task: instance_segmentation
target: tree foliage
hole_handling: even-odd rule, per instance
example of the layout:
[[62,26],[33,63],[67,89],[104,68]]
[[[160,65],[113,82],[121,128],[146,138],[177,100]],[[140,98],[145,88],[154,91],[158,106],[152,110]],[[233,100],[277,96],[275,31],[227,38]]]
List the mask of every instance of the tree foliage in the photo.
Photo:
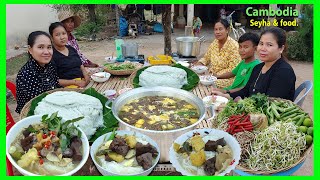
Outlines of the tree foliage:
[[301,11],[301,21],[297,29],[297,33],[291,34],[288,37],[288,54],[289,58],[302,61],[313,61],[313,5],[303,5]]

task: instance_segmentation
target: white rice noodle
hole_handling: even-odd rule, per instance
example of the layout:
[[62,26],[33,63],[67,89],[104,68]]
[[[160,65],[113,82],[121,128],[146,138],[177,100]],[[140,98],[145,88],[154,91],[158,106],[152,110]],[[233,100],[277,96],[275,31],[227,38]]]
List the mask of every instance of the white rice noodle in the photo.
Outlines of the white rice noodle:
[[103,126],[103,107],[100,101],[96,98],[88,95],[75,92],[71,91],[59,91],[48,95],[40,102],[38,104],[35,110],[35,114],[51,114],[58,111],[58,116],[61,116],[63,118],[62,122],[83,116],[85,118],[73,124],[80,127],[85,133],[89,140],[96,131],[96,129]]
[[104,160],[104,156],[100,156],[99,159],[100,162],[102,167],[110,172],[114,173],[115,174],[128,174],[128,175],[132,174],[136,174],[140,173],[144,171],[142,167],[140,166],[132,167],[128,167],[123,165],[124,162],[120,163],[118,163],[114,161],[109,162]]
[[42,165],[38,165],[38,162],[34,162],[28,167],[26,169],[32,172],[37,174],[50,175],[55,175],[64,174],[69,172],[73,170],[76,166],[76,165],[71,162],[66,166],[60,166],[56,165],[51,162],[47,161],[45,161]]
[[183,85],[188,84],[187,79],[187,75],[186,71],[182,69],[169,66],[153,66],[148,68],[141,73],[139,77],[139,85],[143,87],[148,87],[163,86],[177,88],[181,88]]

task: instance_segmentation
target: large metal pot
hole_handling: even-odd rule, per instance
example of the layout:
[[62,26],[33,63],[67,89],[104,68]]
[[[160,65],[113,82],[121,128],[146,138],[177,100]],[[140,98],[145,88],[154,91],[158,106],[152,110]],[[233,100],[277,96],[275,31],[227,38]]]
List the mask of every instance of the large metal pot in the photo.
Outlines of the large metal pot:
[[201,40],[203,37],[202,38],[189,36],[184,36],[186,37],[178,37],[176,38],[177,52],[180,55],[187,57],[194,56],[198,56],[200,53]]
[[136,43],[125,43],[121,45],[122,51],[123,58],[124,57],[134,57],[138,56],[138,44]]
[[[195,95],[187,91],[179,89],[168,87],[154,87],[148,88],[144,87],[140,87],[126,92],[122,94],[113,102],[112,107],[112,112],[119,121],[120,129],[123,130],[137,131],[146,135],[156,141],[160,148],[160,152],[161,156],[160,158],[160,162],[169,162],[169,149],[176,138],[185,133],[192,130],[204,119],[205,115],[205,107],[203,101]],[[121,120],[118,116],[119,111],[121,107],[127,103],[128,101],[147,96],[166,96],[173,97],[185,100],[190,103],[197,107],[200,113],[199,120],[195,123],[189,126],[184,128],[166,131],[160,131],[143,129],[127,124],[126,122]]]

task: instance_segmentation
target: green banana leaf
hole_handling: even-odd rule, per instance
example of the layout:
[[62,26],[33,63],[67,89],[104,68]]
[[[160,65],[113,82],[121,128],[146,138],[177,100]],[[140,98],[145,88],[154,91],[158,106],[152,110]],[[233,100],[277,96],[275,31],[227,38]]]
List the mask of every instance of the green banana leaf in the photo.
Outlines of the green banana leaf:
[[[179,64],[175,64],[171,67],[174,67],[182,69],[186,71],[187,73],[187,78],[188,84],[184,85],[181,89],[189,91],[191,90],[198,85],[199,81],[200,80],[198,75],[193,71],[190,69],[183,66]],[[139,76],[143,71],[149,67],[150,66],[142,68],[137,71],[136,75],[133,80],[133,84],[134,88],[142,87],[139,84]]]
[[[103,106],[103,113],[104,127],[102,127],[98,128],[95,134],[90,138],[89,142],[92,142],[100,136],[104,134],[112,131],[113,129],[118,127],[118,121],[114,116],[111,110],[105,107],[105,103],[107,102],[107,98],[103,96],[103,95],[99,93],[93,88],[89,88],[82,92],[82,94],[86,94],[96,98],[100,100],[100,101]],[[41,100],[49,94],[47,93],[43,93],[33,100],[31,103],[30,109],[27,116],[29,116],[34,115],[34,111],[36,107]]]
[[27,116],[29,116],[34,115],[34,111],[39,102],[41,102],[42,99],[48,95],[49,94],[45,92],[43,93],[34,99],[31,103],[29,111],[27,114]]

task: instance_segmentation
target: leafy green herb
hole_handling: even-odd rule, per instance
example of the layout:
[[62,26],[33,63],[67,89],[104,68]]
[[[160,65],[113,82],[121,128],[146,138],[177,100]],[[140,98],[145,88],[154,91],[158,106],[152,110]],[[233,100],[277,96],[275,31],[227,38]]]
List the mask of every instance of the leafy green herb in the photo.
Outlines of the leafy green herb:
[[75,136],[81,137],[81,132],[73,123],[83,119],[83,117],[80,117],[70,120],[65,121],[67,122],[61,123],[62,119],[61,117],[58,117],[58,112],[54,112],[56,113],[52,113],[50,117],[47,115],[43,115],[42,118],[41,122],[45,124],[47,124],[49,130],[54,131],[56,132],[59,138],[60,145],[63,152],[69,146],[71,138]]
[[67,137],[65,134],[61,134],[59,137],[60,146],[62,151],[65,151],[68,147],[68,146],[70,143],[70,139],[68,138]]
[[82,115],[81,117],[80,117],[70,120],[67,121],[62,124],[62,129],[63,129],[67,128],[69,124],[76,122],[84,118]]
[[176,113],[180,116],[189,117],[198,117],[198,113],[195,111],[180,111]]
[[255,94],[251,96],[250,95],[250,99],[254,100],[254,103],[255,107],[260,108],[260,107],[263,108],[267,106],[268,98],[269,97],[264,94],[258,93],[256,94]]
[[38,130],[34,129],[35,128],[31,125],[29,125],[29,128],[28,126],[27,131],[31,132],[32,133],[38,133]]
[[107,140],[107,141],[112,140],[115,138],[116,134],[116,132],[115,132],[117,128],[114,128],[111,134]]
[[58,133],[60,131],[61,123],[62,118],[57,116],[58,112],[54,112],[56,113],[52,113],[50,117],[48,119],[48,115],[44,115],[43,114],[42,119],[41,123],[42,122],[48,125],[48,129],[52,131],[56,131]]
[[104,66],[111,70],[126,70],[135,69],[135,65],[132,63],[124,63],[120,64],[108,64]]

